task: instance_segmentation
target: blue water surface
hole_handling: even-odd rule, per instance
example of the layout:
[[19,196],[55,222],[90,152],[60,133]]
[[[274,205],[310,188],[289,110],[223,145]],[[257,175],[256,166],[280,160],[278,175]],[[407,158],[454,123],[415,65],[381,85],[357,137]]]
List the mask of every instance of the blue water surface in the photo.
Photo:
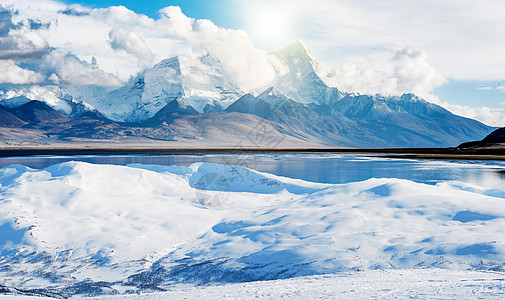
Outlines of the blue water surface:
[[0,168],[13,164],[18,164],[38,169],[45,168],[55,164],[70,161],[79,161],[97,164],[107,164],[118,165],[139,164],[168,166],[172,165],[187,166],[197,162],[209,162],[246,167],[259,171],[287,177],[322,183],[344,183],[360,181],[372,178],[395,178],[411,180],[417,182],[432,184],[443,181],[449,181],[453,180],[477,184],[484,184],[492,181],[505,183],[505,162],[499,161],[445,161],[383,158],[365,154],[337,154],[333,153],[317,154],[304,153],[256,154],[243,153],[239,154],[196,154],[192,153],[184,154],[179,153],[171,155],[98,155],[76,156],[42,156],[8,157],[0,158]]

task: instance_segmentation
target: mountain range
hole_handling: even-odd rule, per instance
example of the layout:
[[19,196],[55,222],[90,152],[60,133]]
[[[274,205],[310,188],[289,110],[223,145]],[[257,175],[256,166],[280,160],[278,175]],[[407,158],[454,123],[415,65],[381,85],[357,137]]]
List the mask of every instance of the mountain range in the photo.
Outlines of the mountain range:
[[328,86],[318,74],[318,63],[311,55],[303,43],[298,41],[281,50],[273,53],[286,68],[266,90],[257,94],[243,92],[228,75],[218,59],[208,53],[197,56],[179,56],[163,60],[133,77],[121,87],[77,86],[68,85],[48,86],[0,84],[0,134],[2,146],[109,143],[129,145],[161,145],[181,147],[233,147],[237,146],[270,148],[275,147],[342,147],[365,148],[408,147],[449,147],[473,140],[480,140],[495,129],[477,121],[455,115],[443,108],[411,94],[399,96],[367,95],[341,92],[337,87]]

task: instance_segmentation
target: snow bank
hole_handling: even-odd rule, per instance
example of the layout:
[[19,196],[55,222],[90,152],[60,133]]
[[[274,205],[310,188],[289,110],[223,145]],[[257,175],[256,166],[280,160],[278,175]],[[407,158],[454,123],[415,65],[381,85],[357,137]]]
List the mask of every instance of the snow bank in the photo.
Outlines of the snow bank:
[[336,185],[313,183],[276,176],[243,168],[206,163],[193,164],[189,168],[136,165],[122,166],[96,165],[79,162],[67,162],[40,171],[15,165],[0,169],[0,243],[1,247],[0,276],[2,284],[25,289],[44,288],[60,295],[114,293],[164,289],[175,283],[226,283],[287,278],[343,271],[434,267],[455,270],[476,269],[501,270],[505,261],[505,188],[483,189],[460,182],[443,182],[436,185],[427,185],[399,179],[372,179],[361,182]]

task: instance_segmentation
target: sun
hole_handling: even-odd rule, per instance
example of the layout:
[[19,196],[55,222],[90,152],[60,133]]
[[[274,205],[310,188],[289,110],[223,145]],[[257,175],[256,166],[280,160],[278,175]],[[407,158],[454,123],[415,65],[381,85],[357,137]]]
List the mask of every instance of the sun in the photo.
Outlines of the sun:
[[281,36],[286,33],[286,20],[282,20],[284,19],[278,15],[271,12],[265,12],[255,17],[255,25],[257,33],[261,34],[267,38],[275,38]]
[[248,28],[247,30],[253,40],[254,41],[267,48],[275,49],[293,40],[293,27],[291,23],[291,18],[281,10],[276,9],[272,9],[272,7],[259,6],[251,9],[248,18]]

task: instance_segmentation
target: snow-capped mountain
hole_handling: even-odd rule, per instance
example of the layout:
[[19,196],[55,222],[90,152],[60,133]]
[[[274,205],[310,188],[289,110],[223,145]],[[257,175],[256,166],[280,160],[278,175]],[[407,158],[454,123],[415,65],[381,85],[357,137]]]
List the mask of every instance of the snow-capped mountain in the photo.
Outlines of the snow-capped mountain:
[[383,145],[391,145],[413,147],[420,145],[424,147],[448,147],[457,145],[459,141],[464,140],[468,141],[475,137],[484,136],[494,129],[475,120],[458,116],[435,104],[426,101],[412,94],[405,94],[399,97],[395,96],[386,97],[379,95],[371,96],[350,94],[333,104],[332,108],[349,118],[355,120],[359,128],[368,130],[370,134],[384,141]]
[[321,143],[327,145],[337,145],[343,147],[365,147],[369,148],[392,147],[448,147],[458,145],[459,141],[466,141],[475,137],[483,137],[493,129],[475,120],[457,116],[437,105],[430,103],[411,94],[406,94],[400,97],[349,95],[328,105],[309,104],[305,105],[291,99],[275,88],[270,88],[257,97],[247,94],[230,106],[226,111],[232,111],[253,114],[265,119],[273,121],[279,124],[279,130],[287,135],[312,141],[316,139]]
[[311,108],[311,106],[300,103],[289,98],[282,92],[276,88],[271,87],[256,97],[249,94],[244,96],[229,107],[226,111],[231,111],[252,114],[256,115],[264,119],[272,121],[278,124],[278,129],[286,135],[301,139],[307,141],[316,142],[326,145],[338,145],[342,147],[360,147],[356,141],[367,141],[366,146],[380,143],[382,141],[372,136],[367,136],[367,139],[360,138],[355,141],[351,139],[362,135],[364,131],[358,128],[357,123],[334,110],[329,114],[321,114]]
[[24,85],[0,84],[0,103],[4,106],[10,108],[15,108],[25,104],[33,100],[44,102],[52,108],[72,118],[79,118],[83,113],[92,112],[98,113],[96,108],[88,103],[96,102],[96,99],[105,99],[110,91],[114,89],[113,87],[108,87],[89,85],[46,85],[42,86],[36,85]]
[[285,93],[289,98],[305,104],[313,103],[320,104],[327,104],[337,101],[344,96],[337,88],[328,86],[317,73],[318,63],[310,54],[306,46],[301,41],[297,41],[279,51],[272,53],[287,67],[288,71],[277,79],[275,86]]
[[208,54],[195,58],[179,56],[164,60],[132,79],[124,86],[111,92],[104,98],[90,98],[88,102],[109,118],[115,121],[132,122],[142,122],[153,116],[165,106],[176,99],[180,98],[199,113],[203,113],[223,110],[243,94],[228,78],[219,61],[213,56]]

